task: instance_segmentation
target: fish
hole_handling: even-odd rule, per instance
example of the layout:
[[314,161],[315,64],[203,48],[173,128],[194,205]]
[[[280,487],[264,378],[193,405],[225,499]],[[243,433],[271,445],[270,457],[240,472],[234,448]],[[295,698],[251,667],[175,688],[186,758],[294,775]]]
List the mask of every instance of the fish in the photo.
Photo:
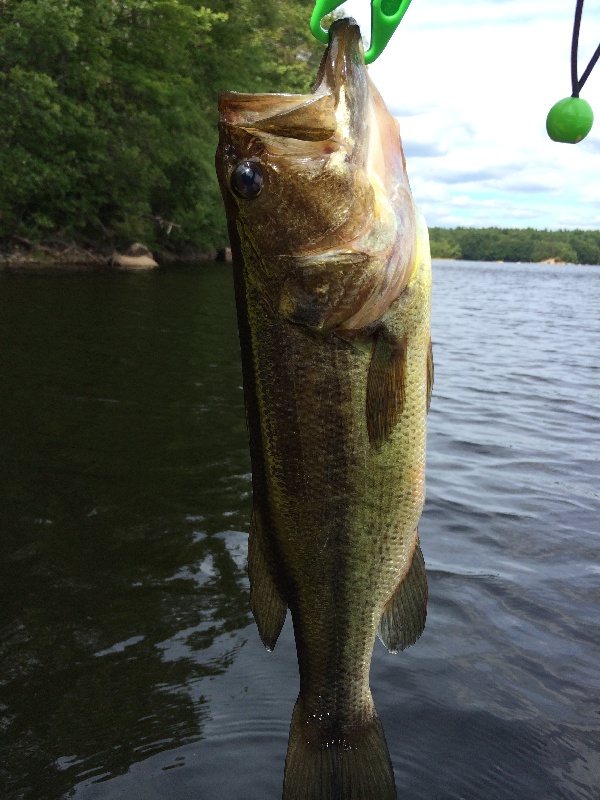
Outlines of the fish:
[[397,120],[388,111],[365,66],[360,30],[354,19],[335,20],[312,92],[305,94],[225,92],[219,96],[219,140],[215,163],[228,223],[241,350],[244,393],[252,472],[253,504],[248,547],[251,609],[264,645],[272,651],[290,609],[299,666],[299,694],[292,715],[283,782],[283,800],[390,800],[397,796],[390,755],[369,687],[370,662],[377,634],[391,653],[415,643],[425,626],[428,582],[417,529],[425,498],[426,419],[434,379],[430,327],[431,265],[427,227],[412,198]]

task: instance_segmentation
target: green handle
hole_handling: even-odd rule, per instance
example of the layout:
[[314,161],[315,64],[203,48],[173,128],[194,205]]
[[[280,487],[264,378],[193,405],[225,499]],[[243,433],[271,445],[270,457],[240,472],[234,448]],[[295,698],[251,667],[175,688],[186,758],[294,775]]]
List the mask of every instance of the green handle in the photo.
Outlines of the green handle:
[[321,19],[332,12],[336,8],[344,2],[344,0],[317,0],[310,21],[310,29],[314,36],[321,42],[326,45],[328,44],[328,32],[321,27]]
[[[371,0],[371,43],[369,49],[365,54],[365,63],[370,64],[375,61],[385,48],[408,8],[412,0]],[[314,36],[324,44],[328,44],[328,32],[321,27],[321,19],[335,10],[345,0],[317,0],[310,21],[310,29]]]
[[378,58],[385,48],[396,29],[400,23],[410,4],[411,0],[372,0],[371,25],[371,44],[365,55],[365,63],[370,64]]

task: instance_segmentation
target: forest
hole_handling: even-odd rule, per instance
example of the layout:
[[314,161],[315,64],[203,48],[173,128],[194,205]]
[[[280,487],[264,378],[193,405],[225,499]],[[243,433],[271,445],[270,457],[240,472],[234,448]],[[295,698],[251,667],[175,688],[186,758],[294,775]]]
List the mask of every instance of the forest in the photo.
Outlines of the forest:
[[443,259],[460,259],[476,261],[538,262],[551,260],[557,262],[600,265],[600,230],[538,230],[530,228],[472,228],[460,227],[453,229],[431,227],[430,238],[432,257]]
[[154,248],[166,243],[211,248],[226,243],[225,221],[213,163],[217,136],[217,98],[220,90],[309,92],[324,48],[311,36],[308,24],[314,0],[207,0],[174,0],[0,0],[0,120],[0,243],[17,236],[34,242],[46,238],[87,245],[141,241]]
[[[314,0],[209,0],[157,0],[0,0],[0,120],[0,249],[16,241],[69,243],[106,249],[140,240],[152,248],[193,249],[206,252],[226,244],[226,226],[213,164],[217,133],[217,96],[222,90],[309,92],[324,48],[310,35],[308,23]],[[503,229],[431,228],[433,257],[475,260],[600,262],[600,231],[546,231]]]

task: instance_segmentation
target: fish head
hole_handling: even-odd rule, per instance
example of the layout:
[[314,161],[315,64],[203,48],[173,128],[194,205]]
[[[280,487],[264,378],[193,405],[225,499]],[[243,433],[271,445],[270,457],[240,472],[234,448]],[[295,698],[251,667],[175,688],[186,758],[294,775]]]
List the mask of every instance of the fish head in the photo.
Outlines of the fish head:
[[319,331],[360,329],[378,320],[408,282],[414,261],[415,213],[409,186],[397,121],[391,116],[367,73],[359,27],[352,19],[342,19],[331,24],[329,40],[312,92],[308,95],[223,93],[219,99],[219,145],[216,158],[217,172],[226,208],[234,258],[243,260],[246,278],[262,292],[276,311],[294,322]]

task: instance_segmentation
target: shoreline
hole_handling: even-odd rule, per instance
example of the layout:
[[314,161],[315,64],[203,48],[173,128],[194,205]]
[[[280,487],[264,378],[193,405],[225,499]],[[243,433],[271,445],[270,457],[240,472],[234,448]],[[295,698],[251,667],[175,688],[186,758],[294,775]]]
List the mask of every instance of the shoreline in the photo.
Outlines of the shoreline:
[[[143,245],[137,243],[119,252],[110,246],[81,246],[73,242],[69,243],[43,242],[36,244],[22,239],[11,246],[0,247],[0,271],[54,270],[59,271],[140,271],[178,264],[195,264],[204,262],[215,261],[227,263],[231,261],[231,251],[229,247],[205,251],[191,247],[184,247],[176,249],[156,249],[152,251]],[[490,261],[486,262],[469,262],[464,259],[433,257],[431,261],[477,263],[525,263],[521,262]],[[537,262],[526,262],[544,265],[566,266],[570,263],[550,258]]]
[[152,250],[138,243],[122,250],[117,250],[109,245],[105,246],[82,246],[73,242],[67,243],[46,242],[34,243],[22,238],[18,242],[9,246],[0,247],[0,271],[21,271],[29,269],[39,270],[48,269],[82,271],[115,270],[145,270],[173,264],[190,264],[208,261],[221,261],[226,262],[231,260],[230,249],[225,247],[208,251],[203,251],[189,246],[171,250],[165,249]]

